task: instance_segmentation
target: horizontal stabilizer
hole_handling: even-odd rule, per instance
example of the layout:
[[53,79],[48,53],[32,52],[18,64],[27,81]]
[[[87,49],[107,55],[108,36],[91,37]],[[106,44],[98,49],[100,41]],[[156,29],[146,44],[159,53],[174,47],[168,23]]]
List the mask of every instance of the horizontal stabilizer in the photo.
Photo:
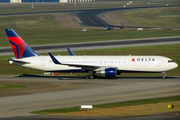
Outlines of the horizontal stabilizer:
[[26,64],[30,64],[30,62],[23,61],[19,60],[15,59],[17,60],[13,59],[8,59],[8,61],[12,61],[17,63]]

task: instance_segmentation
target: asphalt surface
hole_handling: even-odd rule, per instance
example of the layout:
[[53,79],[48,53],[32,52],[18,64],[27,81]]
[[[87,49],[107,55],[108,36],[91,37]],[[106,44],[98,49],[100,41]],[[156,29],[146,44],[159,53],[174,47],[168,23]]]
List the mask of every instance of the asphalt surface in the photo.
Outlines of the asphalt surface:
[[[70,48],[73,50],[83,50],[96,49],[113,48],[122,47],[141,46],[153,45],[170,44],[175,44],[180,43],[180,37],[168,37],[166,38],[158,38],[134,40],[128,40],[122,41],[124,40],[107,42],[106,41],[100,42],[76,43],[66,44],[44,45],[34,46],[31,46],[37,53],[52,52],[66,51],[66,48]],[[0,14],[0,16],[12,16],[23,15],[40,14],[44,14],[63,13],[67,13],[71,16],[75,16],[79,18],[81,21],[82,22],[81,25],[84,26],[102,27],[106,25],[111,25],[109,24],[100,18],[100,16],[103,16],[108,12],[123,10],[134,10],[138,9],[155,8],[159,8],[168,7],[166,6],[152,6],[150,7],[138,7],[120,8],[116,8],[96,9],[92,9],[78,10],[74,10],[54,11],[37,12],[19,13],[14,13],[4,14]],[[13,55],[13,53],[11,47],[7,47],[3,48],[1,46],[0,51],[0,56],[9,55]],[[138,28],[138,26],[125,26],[128,28]],[[143,28],[153,28],[151,27],[140,27]],[[178,6],[168,6],[171,7],[180,7]],[[113,26],[116,27],[120,27],[118,26]]]
[[[34,51],[38,53],[53,52],[67,51],[67,48],[69,48],[74,51],[77,50],[84,50],[97,49],[114,48],[128,47],[141,46],[159,45],[172,44],[179,44],[180,42],[180,36],[176,36],[178,37],[172,37],[154,38],[147,38],[141,39],[123,40],[116,40],[110,41],[92,42],[75,43],[63,44],[59,44],[43,45],[39,45],[31,46]],[[13,55],[13,52],[11,47],[6,47],[4,48],[0,48],[0,56],[9,55]]]
[[[179,112],[142,116],[120,117],[78,117],[56,116],[35,115],[28,113],[36,110],[48,109],[61,108],[68,107],[79,106],[83,104],[92,104],[92,105],[105,103],[126,101],[153,98],[180,95],[180,86],[179,77],[169,77],[165,80],[163,80],[159,77],[139,78],[124,78],[108,79],[102,78],[90,80],[87,80],[81,77],[74,76],[70,77],[64,76],[31,76],[14,77],[6,76],[0,76],[0,83],[9,83],[26,85],[27,88],[18,89],[14,90],[5,90],[1,91],[0,96],[0,119],[13,119],[17,120],[22,119],[32,119],[34,120],[51,119],[115,119],[119,120],[120,119],[132,120],[141,119],[156,120],[154,119],[163,120],[172,119],[176,120],[180,119]],[[180,43],[179,37],[174,37],[170,38],[160,38],[133,40],[125,40],[105,42],[98,42],[84,43],[51,45],[35,46],[31,46],[37,53],[61,51],[65,51],[67,47],[71,48],[72,50],[99,49],[115,47],[145,46],[146,45],[171,44],[175,44]],[[76,10],[58,11],[30,13],[20,13],[4,14],[0,14],[0,16],[25,15],[36,14],[68,13],[77,15],[82,22],[82,26],[103,26],[108,24],[99,18],[97,14],[113,11],[120,10],[123,8],[114,8],[110,9]],[[5,48],[0,48],[0,55],[13,55],[12,51],[10,47]],[[127,9],[143,9],[144,7],[139,8],[124,8]]]
[[[163,8],[168,7],[166,6],[152,6],[150,7],[137,7],[117,8],[101,9],[92,9],[91,11],[87,10],[78,12],[76,12],[76,15],[82,22],[81,26],[86,26],[101,27],[109,25],[110,26],[117,27],[119,28],[120,26],[110,24],[106,22],[100,18],[100,14],[102,16],[106,16],[104,15],[108,12],[118,11],[127,10],[127,11],[130,10],[137,10],[141,9],[154,8]],[[138,27],[145,28],[156,28],[154,27],[138,26],[126,26],[126,28],[140,28]],[[178,7],[180,6],[167,6],[169,7]],[[71,12],[70,16],[72,14]],[[171,29],[173,28],[168,28]],[[158,28],[160,28],[159,26]]]
[[30,116],[22,117],[16,117],[2,118],[2,119],[0,118],[2,120],[13,120],[11,119],[16,120],[60,120],[58,119],[67,120],[93,120],[91,119],[98,120],[178,120],[180,119],[179,114],[180,116],[180,112],[170,112],[172,113],[167,113],[151,115],[141,116],[131,116],[127,117],[126,115],[126,117],[122,116],[118,117],[120,116],[112,117],[99,117],[95,116],[91,117],[84,117],[80,116],[82,117],[72,116],[57,116],[41,115]]
[[[170,96],[180,95],[180,77],[167,77],[167,79],[163,80],[159,77],[149,77],[123,78],[123,77],[112,79],[107,79],[103,77],[98,77],[100,78],[91,80],[89,79],[84,79],[83,77],[71,76],[70,77],[64,76],[46,76],[48,77],[40,76],[24,76],[18,77],[0,76],[0,83],[9,83],[25,85],[28,87],[26,88],[16,89],[12,91],[12,90],[7,90],[1,91],[0,96],[0,118],[11,119],[11,118],[16,119],[14,118],[21,119],[19,118],[26,119],[30,119],[31,118],[36,119],[56,119],[60,118],[64,119],[74,119],[74,117],[63,117],[65,116],[58,117],[56,116],[53,118],[53,116],[40,116],[34,115],[28,112],[39,110],[46,109],[64,108],[83,105],[84,104],[93,105],[107,103],[126,101],[136,100]],[[166,114],[158,118],[175,118],[180,116],[170,114],[169,116]],[[113,119],[111,118],[119,119],[124,117],[107,117],[107,119]],[[88,120],[93,117],[87,117]],[[14,93],[11,96],[11,91]],[[132,117],[125,117],[130,119]],[[54,88],[51,87],[54,85]]]
[[[0,14],[0,16],[16,16],[23,15],[46,14],[62,13],[66,13],[71,15],[69,16],[75,16],[79,18],[82,22],[82,24],[80,25],[84,26],[101,27],[108,25],[112,25],[111,24],[109,24],[100,18],[99,15],[100,14],[102,15],[108,12],[123,10],[133,10],[142,9],[153,8],[157,8],[174,7],[179,7],[179,5],[174,5],[172,6],[157,6],[141,7],[134,7],[118,8],[112,8],[96,9],[91,9],[75,10],[68,10],[52,11],[35,12],[16,13],[10,13]],[[126,26],[126,28],[138,28],[138,26]],[[143,26],[140,28],[155,28],[153,27],[143,27]],[[115,26],[113,25],[115,27],[121,27],[119,26]]]

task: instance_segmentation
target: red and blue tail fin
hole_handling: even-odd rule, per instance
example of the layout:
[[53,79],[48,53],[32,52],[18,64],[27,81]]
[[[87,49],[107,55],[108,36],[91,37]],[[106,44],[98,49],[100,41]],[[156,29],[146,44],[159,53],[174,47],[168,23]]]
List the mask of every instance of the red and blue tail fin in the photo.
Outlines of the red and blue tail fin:
[[10,42],[12,48],[14,52],[16,59],[23,58],[27,57],[38,56],[38,54],[34,52],[32,48],[29,46],[27,44],[13,29],[5,29],[7,35]]

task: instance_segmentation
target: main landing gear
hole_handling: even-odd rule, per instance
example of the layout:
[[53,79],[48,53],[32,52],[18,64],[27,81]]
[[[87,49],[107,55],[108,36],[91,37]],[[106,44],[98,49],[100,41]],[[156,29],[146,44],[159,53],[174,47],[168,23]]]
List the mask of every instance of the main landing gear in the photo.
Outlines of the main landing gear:
[[94,79],[94,76],[92,75],[88,75],[87,74],[86,79]]
[[166,79],[166,71],[165,71],[163,72],[162,73],[162,79]]
[[86,77],[86,79],[93,79],[97,77],[97,74],[96,76],[94,71],[88,71],[89,76],[88,74]]

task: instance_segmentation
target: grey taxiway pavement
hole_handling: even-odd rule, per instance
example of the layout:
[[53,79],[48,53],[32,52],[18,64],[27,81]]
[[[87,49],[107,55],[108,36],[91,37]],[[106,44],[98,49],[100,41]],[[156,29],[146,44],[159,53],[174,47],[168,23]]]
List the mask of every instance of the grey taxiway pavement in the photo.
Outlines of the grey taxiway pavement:
[[[16,77],[15,77],[7,77],[0,76],[0,82],[18,83],[25,82],[30,84],[35,83],[42,83],[36,86],[42,89],[36,89],[35,93],[32,91],[36,88],[30,89],[27,84],[27,88],[21,88],[20,92],[26,91],[26,93],[18,94],[18,90],[11,90],[14,95],[7,96],[0,96],[0,118],[13,117],[28,116],[32,116],[31,111],[41,110],[46,109],[63,108],[84,105],[84,104],[93,105],[107,103],[126,101],[154,98],[163,97],[169,96],[180,95],[180,77],[169,77],[163,81],[160,77],[151,77],[143,78],[139,77],[135,78],[126,78],[106,79],[102,77],[98,79],[89,80],[82,77],[73,76],[69,77],[65,76],[52,76],[47,77],[41,76]],[[55,90],[51,91],[52,88],[47,88],[53,84],[52,83],[56,84]],[[46,87],[41,87],[42,84],[50,85]],[[4,94],[8,94],[8,91],[4,90]]]
[[[180,36],[176,36],[178,37],[174,37],[154,38],[135,39],[131,40],[113,40],[109,41],[91,42],[75,43],[63,44],[39,45],[35,45],[31,46],[35,52],[39,53],[52,52],[66,51],[66,48],[70,48],[73,50],[83,50],[96,49],[113,48],[124,47],[141,46],[156,45],[171,44],[175,44],[180,43]],[[109,24],[104,21],[105,20],[100,19],[100,14],[104,16],[105,13],[114,11],[125,10],[145,9],[148,8],[162,8],[165,6],[154,6],[150,7],[144,7],[116,8],[95,9],[77,10],[54,11],[35,12],[21,13],[14,13],[0,14],[0,16],[5,16],[22,15],[41,14],[45,14],[50,13],[48,14],[59,13],[67,13],[71,15],[79,18],[82,22],[82,26],[97,26],[102,27]],[[11,47],[1,47],[0,50],[0,56],[9,55],[13,55],[13,53]],[[180,7],[178,6],[169,6],[172,7]],[[87,13],[89,16],[88,18],[86,15]],[[89,20],[90,17],[92,20]],[[94,22],[92,22],[93,19]]]
[[[104,41],[94,42],[90,42],[74,43],[60,44],[42,45],[37,45],[31,46],[34,51],[38,53],[53,52],[58,52],[67,51],[67,48],[72,48],[70,49],[74,51],[77,50],[86,50],[97,49],[114,48],[128,47],[141,46],[159,45],[172,44],[179,44],[180,42],[180,36],[176,36],[174,37],[170,37],[152,38],[146,38],[138,39],[120,40]],[[0,56],[9,55],[13,55],[13,52],[11,47],[3,47],[5,48],[0,48]]]
[[[46,109],[62,108],[66,107],[79,106],[83,104],[93,104],[91,105],[99,104],[124,101],[144,99],[162,97],[169,96],[180,95],[180,77],[170,77],[165,80],[156,77],[144,78],[126,78],[108,79],[102,78],[90,80],[87,80],[81,77],[66,77],[62,76],[54,77],[36,77],[32,76],[24,77],[6,77],[0,76],[0,82],[7,82],[12,83],[16,82],[21,83],[25,81],[30,84],[35,82],[35,84],[39,83],[46,84],[46,87],[41,87],[41,84],[38,84],[39,89],[28,89],[29,87],[18,90],[10,90],[15,95],[9,95],[9,91],[4,90],[0,92],[8,95],[5,96],[0,96],[0,119],[50,119],[69,119],[66,117],[50,117],[34,115],[30,113],[32,111]],[[180,37],[168,37],[166,38],[137,39],[135,40],[124,40],[96,42],[69,44],[44,45],[40,46],[31,46],[37,53],[52,52],[66,51],[67,46],[73,50],[97,49],[110,48],[138,46],[156,45],[167,44],[175,44],[180,43]],[[0,48],[0,56],[7,55],[12,55],[13,53],[10,47]],[[163,117],[154,117],[161,119],[170,119],[175,118],[179,119],[179,117],[169,116]],[[120,119],[117,117],[105,117],[105,119]],[[48,86],[53,85],[57,86],[53,90]],[[146,119],[146,117],[138,118],[133,117],[132,119]],[[147,117],[147,119],[155,119],[152,117]],[[85,119],[87,118],[78,118],[78,117],[74,119]],[[130,120],[131,118],[125,118]],[[66,12],[71,12],[70,10]],[[19,91],[22,92],[18,94]],[[87,119],[92,119],[91,117]],[[70,119],[74,118],[69,118]]]

